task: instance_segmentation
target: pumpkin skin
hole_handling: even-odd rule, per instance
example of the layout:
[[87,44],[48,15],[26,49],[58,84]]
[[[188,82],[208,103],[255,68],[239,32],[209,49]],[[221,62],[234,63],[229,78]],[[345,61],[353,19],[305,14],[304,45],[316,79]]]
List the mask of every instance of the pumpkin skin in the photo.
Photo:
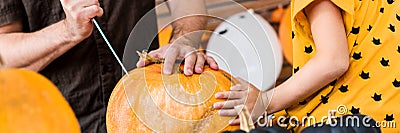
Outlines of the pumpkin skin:
[[[205,66],[203,74],[195,74],[191,76],[186,76],[181,73],[169,75],[165,75],[161,74],[162,64],[153,64],[142,68],[138,68],[129,72],[129,76],[125,75],[119,82],[114,89],[109,100],[106,118],[107,130],[109,133],[132,132],[203,132],[215,132],[229,130],[236,130],[240,128],[239,126],[228,126],[229,120],[234,119],[230,117],[222,117],[217,114],[217,110],[212,110],[212,105],[217,102],[224,100],[214,98],[215,92],[229,91],[230,87],[236,82],[229,74],[221,70],[215,71]],[[185,124],[173,124],[174,122],[167,119],[163,119],[154,122],[160,126],[149,128],[149,123],[142,122],[143,118],[151,118],[161,116],[157,112],[152,109],[147,109],[145,105],[149,105],[149,101],[145,99],[150,97],[153,100],[149,100],[154,103],[161,111],[178,120],[199,120],[205,116],[210,119],[203,121],[199,121],[194,125],[185,126]],[[205,101],[195,105],[182,104],[182,101],[176,100],[175,94],[180,95],[183,93],[194,94],[198,94],[199,99],[205,98]],[[141,93],[131,93],[130,90],[145,89],[148,95]],[[129,102],[131,97],[137,97],[136,106],[130,106]],[[210,93],[202,93],[202,91],[209,89],[210,85],[216,89]],[[172,91],[181,89],[184,91],[168,92],[165,90]],[[129,85],[130,81],[135,81],[134,85]],[[190,97],[183,96],[183,98],[190,99]],[[146,111],[141,113],[140,109]],[[219,129],[216,127],[223,127]],[[136,104],[132,102],[130,104]]]
[[0,72],[0,126],[0,133],[29,133],[33,132],[42,133],[80,133],[80,127],[78,121],[69,105],[57,88],[46,78],[32,71],[20,69],[2,69]]

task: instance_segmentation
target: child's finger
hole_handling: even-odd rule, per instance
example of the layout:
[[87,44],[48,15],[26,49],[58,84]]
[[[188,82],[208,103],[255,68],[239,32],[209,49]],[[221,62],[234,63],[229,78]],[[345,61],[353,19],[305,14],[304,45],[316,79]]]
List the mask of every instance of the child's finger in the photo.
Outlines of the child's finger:
[[229,100],[225,102],[219,102],[214,104],[214,107],[218,107],[224,109],[232,109],[237,105],[243,104],[244,102],[244,100],[239,99],[237,100]]
[[219,92],[215,94],[215,97],[219,99],[237,99],[244,98],[246,95],[247,94],[243,91],[229,91],[225,92]]
[[217,109],[221,109],[225,103],[226,102],[216,102],[215,104],[214,102],[213,108]]
[[232,91],[240,91],[247,90],[247,85],[239,84],[233,86],[229,89]]
[[234,77],[240,82],[240,84],[248,86],[246,85],[249,83],[245,80],[239,77]]
[[230,91],[229,94],[228,100],[239,99],[245,99],[246,95],[247,96],[245,91]]
[[221,109],[223,110],[219,110],[218,113],[220,116],[225,116],[229,117],[233,116],[237,116],[238,114],[235,109]]
[[229,123],[231,125],[239,125],[240,123],[240,119],[238,118],[234,120]]
[[222,99],[228,99],[229,97],[229,92],[219,92],[215,94],[215,98]]

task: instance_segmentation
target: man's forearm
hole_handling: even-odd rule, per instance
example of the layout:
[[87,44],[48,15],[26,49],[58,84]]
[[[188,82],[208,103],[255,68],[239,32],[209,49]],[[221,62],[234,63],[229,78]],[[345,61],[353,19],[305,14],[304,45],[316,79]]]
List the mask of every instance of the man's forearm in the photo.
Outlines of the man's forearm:
[[6,33],[0,35],[0,54],[6,67],[28,68],[35,71],[39,71],[46,67],[47,65],[70,49],[78,43],[72,38],[68,34],[67,30],[64,25],[64,20],[63,20],[39,31],[30,33]]
[[201,30],[204,30],[208,20],[205,3],[204,0],[170,0],[168,5],[169,5],[174,22],[172,22],[173,31],[172,36],[170,41],[171,43],[178,39],[179,38],[183,37],[182,39],[189,42],[185,44],[191,45],[197,48],[200,44],[201,38],[203,31]]
[[171,43],[180,38],[189,42],[185,44],[187,44],[193,46],[197,49],[201,41],[201,36],[203,35],[205,27],[207,23],[207,17],[203,16],[192,16],[190,17],[182,18],[172,23],[173,30],[170,42],[172,42]]

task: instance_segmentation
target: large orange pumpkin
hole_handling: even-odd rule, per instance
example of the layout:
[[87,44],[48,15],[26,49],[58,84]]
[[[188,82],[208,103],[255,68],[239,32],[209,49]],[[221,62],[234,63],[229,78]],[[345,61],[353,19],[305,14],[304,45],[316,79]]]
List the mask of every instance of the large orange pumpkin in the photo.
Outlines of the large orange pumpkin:
[[80,129],[78,121],[69,105],[57,88],[49,80],[37,73],[28,70],[18,69],[0,69],[0,133],[28,133],[32,132],[43,133],[79,133]]
[[239,126],[228,126],[229,120],[234,119],[229,117],[222,117],[217,114],[217,110],[212,109],[212,105],[216,102],[223,101],[214,97],[216,92],[228,91],[235,81],[229,74],[221,70],[215,71],[205,66],[203,74],[195,74],[192,76],[186,76],[182,73],[178,73],[170,75],[163,75],[161,72],[162,68],[162,64],[153,64],[146,67],[133,70],[129,72],[129,76],[125,75],[119,82],[114,89],[110,98],[108,105],[106,120],[107,124],[107,129],[108,133],[145,132],[215,132],[227,130],[234,130],[239,129]]

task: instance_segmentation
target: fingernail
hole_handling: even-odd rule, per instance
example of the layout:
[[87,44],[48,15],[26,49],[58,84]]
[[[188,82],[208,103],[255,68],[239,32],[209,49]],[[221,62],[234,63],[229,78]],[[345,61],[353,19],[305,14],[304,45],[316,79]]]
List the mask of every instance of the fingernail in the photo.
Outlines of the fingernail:
[[239,87],[241,85],[237,84],[233,86],[229,89],[231,90],[235,90],[233,88]]
[[187,74],[189,75],[193,74],[193,73],[192,69],[187,69]]
[[196,68],[200,71],[204,70],[200,67]]
[[221,97],[221,94],[220,93],[216,93],[215,96],[217,98]]
[[229,120],[229,124],[232,124],[234,120]]
[[218,103],[215,103],[213,106],[213,108],[218,108]]
[[164,69],[164,74],[171,74],[171,70]]

